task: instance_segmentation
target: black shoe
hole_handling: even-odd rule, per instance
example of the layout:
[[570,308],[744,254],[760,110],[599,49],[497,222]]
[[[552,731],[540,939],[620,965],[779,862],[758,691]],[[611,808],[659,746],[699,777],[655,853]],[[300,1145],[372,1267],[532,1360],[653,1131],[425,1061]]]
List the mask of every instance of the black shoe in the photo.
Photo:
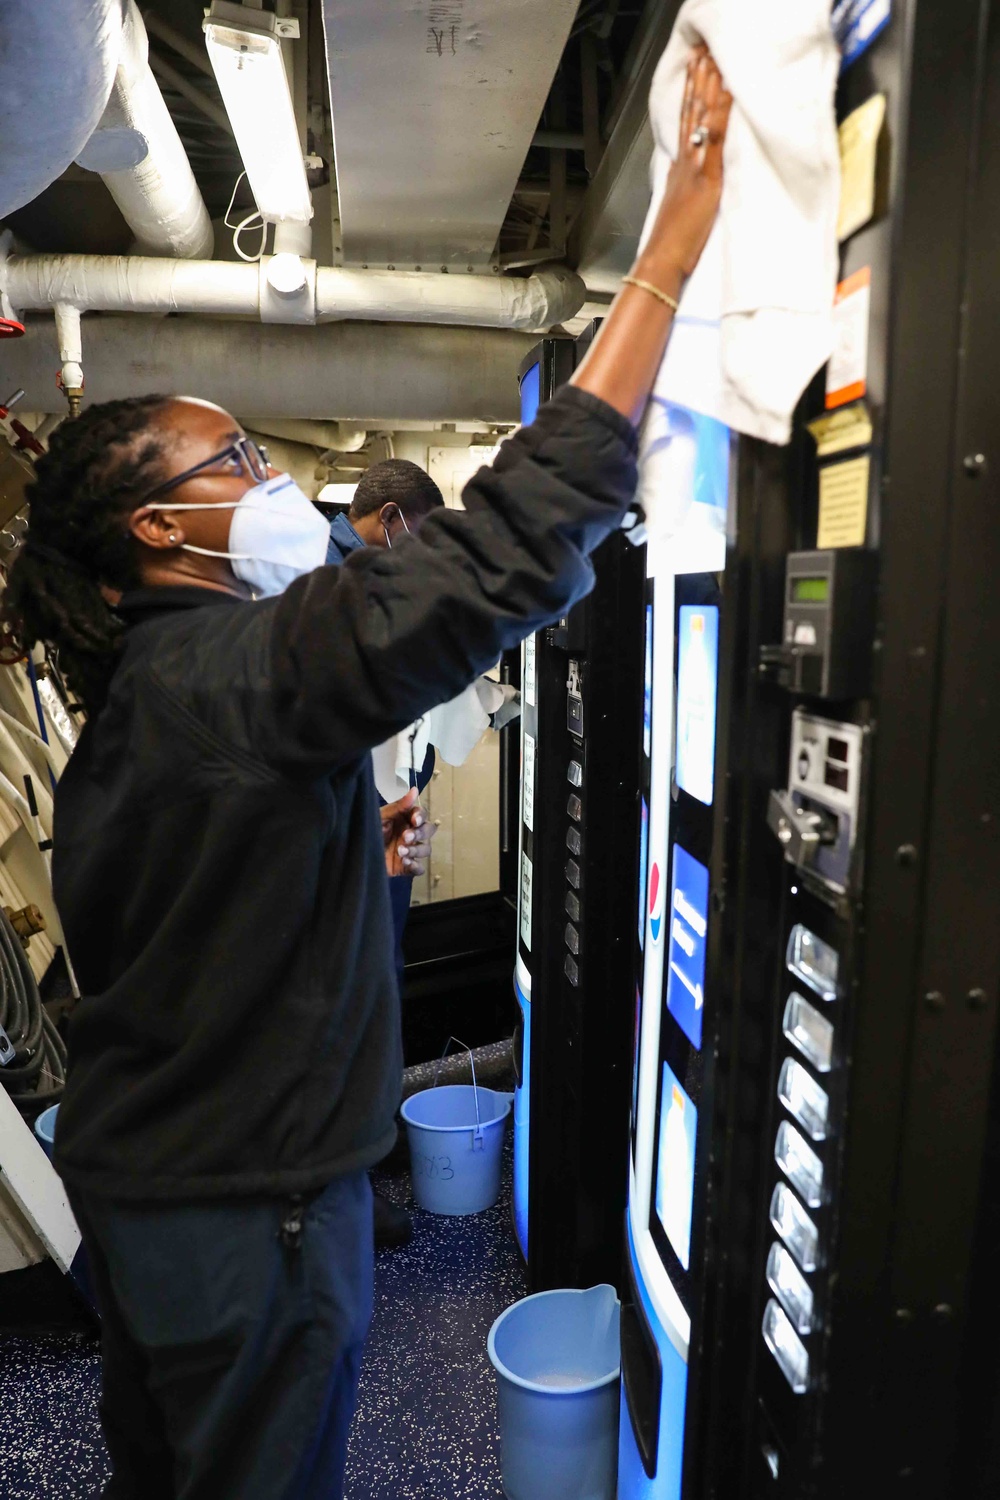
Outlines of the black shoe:
[[376,1192],[373,1199],[374,1213],[374,1242],[376,1247],[387,1248],[402,1247],[412,1239],[412,1222],[409,1214],[403,1209]]

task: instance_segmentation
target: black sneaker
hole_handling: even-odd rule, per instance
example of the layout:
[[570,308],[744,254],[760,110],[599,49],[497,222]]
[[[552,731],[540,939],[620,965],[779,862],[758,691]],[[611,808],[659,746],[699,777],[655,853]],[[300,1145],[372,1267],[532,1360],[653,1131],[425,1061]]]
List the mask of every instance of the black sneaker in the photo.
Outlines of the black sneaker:
[[374,1217],[374,1243],[377,1248],[396,1248],[408,1244],[412,1237],[412,1222],[409,1214],[402,1208],[376,1192],[373,1197]]

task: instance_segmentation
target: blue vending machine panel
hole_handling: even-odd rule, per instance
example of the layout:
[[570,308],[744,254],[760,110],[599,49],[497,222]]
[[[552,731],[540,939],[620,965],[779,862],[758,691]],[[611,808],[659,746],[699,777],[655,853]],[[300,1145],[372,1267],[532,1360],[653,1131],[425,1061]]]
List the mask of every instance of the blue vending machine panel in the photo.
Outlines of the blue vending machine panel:
[[653,1452],[645,1460],[638,1442],[627,1388],[623,1389],[620,1412],[618,1500],[681,1500],[685,1425],[688,1389],[688,1363],[686,1347],[658,1312],[642,1277],[634,1275],[637,1264],[637,1253],[630,1221],[627,1246],[634,1277],[633,1284],[638,1302],[637,1315],[645,1326],[645,1336],[655,1349],[656,1418]]
[[537,721],[534,636],[522,643],[521,673],[523,709],[520,721],[520,763],[517,916],[517,953],[514,977],[515,1000],[518,1010],[515,1058],[513,1212],[516,1237],[522,1255],[527,1262],[529,1249],[530,1108],[532,1034],[532,966],[533,876],[535,812],[535,785]]
[[673,851],[673,867],[671,893],[671,919],[666,996],[666,1007],[693,1046],[700,1050],[702,1045],[709,885],[709,870],[676,842]]
[[632,1179],[628,1217],[629,1285],[623,1309],[623,1371],[618,1500],[686,1500],[685,1488],[693,1486],[687,1429],[695,1369],[689,1369],[689,1350],[697,1348],[705,1245],[705,1179],[711,1111],[704,1091],[714,1035],[708,960],[712,929],[711,880],[720,663],[721,577],[725,567],[730,435],[718,422],[689,413],[667,423],[672,442],[658,481],[683,523],[666,545],[650,543],[647,561],[649,616],[643,719],[644,772],[643,845],[638,856],[646,891],[645,926],[639,945],[642,1005],[634,1096]]
[[514,1125],[513,1210],[515,1233],[522,1256],[527,1259],[528,1243],[529,1141],[530,1068],[531,1046],[531,1008],[530,997],[525,991],[531,987],[525,983],[528,977],[519,963],[515,979],[515,997],[520,1013],[520,1070],[514,1097],[513,1113]]
[[540,379],[541,371],[540,362],[535,362],[528,369],[521,378],[520,389],[521,423],[527,425],[534,421],[540,402]]

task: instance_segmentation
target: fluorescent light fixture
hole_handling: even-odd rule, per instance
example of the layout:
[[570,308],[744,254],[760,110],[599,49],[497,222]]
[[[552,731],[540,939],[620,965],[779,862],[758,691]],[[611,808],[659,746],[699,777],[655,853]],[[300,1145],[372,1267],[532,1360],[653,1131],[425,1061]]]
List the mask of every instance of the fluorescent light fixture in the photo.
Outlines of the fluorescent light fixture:
[[290,220],[308,222],[313,214],[301,147],[277,29],[283,24],[270,12],[216,0],[203,24],[208,54],[258,208],[264,220],[275,223]]

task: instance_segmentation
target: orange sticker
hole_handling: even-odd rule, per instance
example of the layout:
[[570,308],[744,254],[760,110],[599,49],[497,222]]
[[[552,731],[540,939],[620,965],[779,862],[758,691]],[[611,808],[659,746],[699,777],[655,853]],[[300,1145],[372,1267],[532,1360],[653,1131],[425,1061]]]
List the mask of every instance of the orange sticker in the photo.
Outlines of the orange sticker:
[[871,281],[871,267],[864,267],[841,282],[837,288],[833,313],[834,345],[827,372],[826,408],[831,409],[861,398],[866,393]]

